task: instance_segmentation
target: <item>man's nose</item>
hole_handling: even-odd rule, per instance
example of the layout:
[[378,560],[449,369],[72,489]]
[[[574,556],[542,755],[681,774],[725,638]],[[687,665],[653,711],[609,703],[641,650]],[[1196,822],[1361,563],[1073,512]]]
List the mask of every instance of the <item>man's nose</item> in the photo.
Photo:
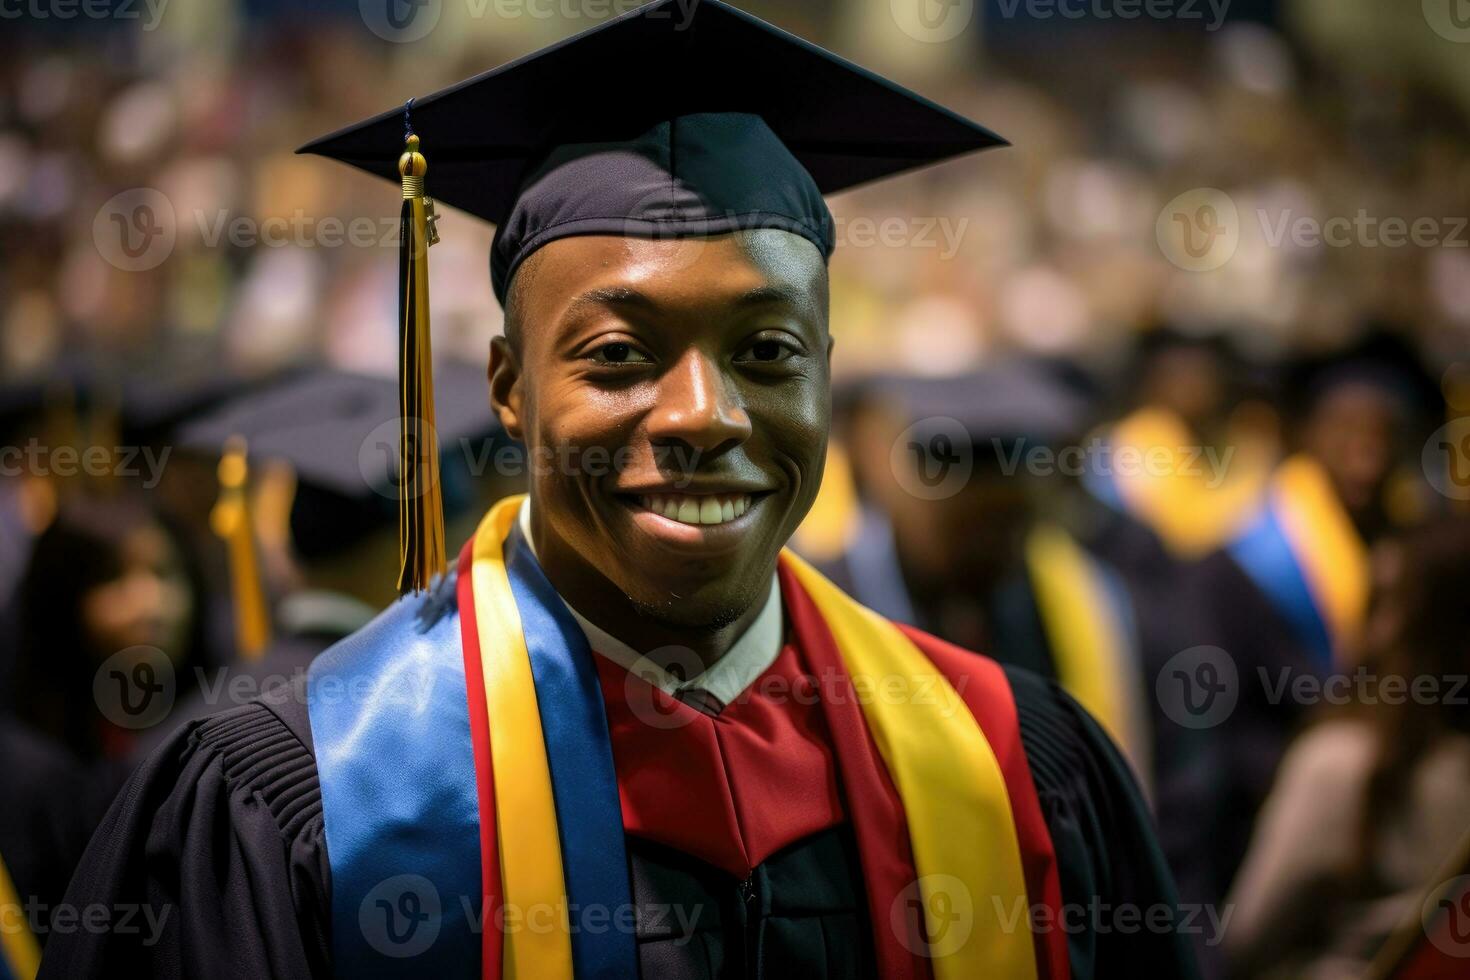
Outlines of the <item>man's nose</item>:
[[744,442],[751,434],[750,418],[740,400],[738,388],[712,359],[698,351],[690,351],[663,376],[657,404],[647,421],[649,437],[656,442],[678,441],[704,453],[718,453]]

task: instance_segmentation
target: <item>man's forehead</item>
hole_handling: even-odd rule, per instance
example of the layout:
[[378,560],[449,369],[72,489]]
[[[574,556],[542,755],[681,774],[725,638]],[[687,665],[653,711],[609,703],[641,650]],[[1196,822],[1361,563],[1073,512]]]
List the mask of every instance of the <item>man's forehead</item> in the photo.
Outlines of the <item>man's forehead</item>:
[[582,236],[552,241],[523,264],[512,287],[524,312],[566,321],[597,306],[656,316],[659,312],[702,311],[736,312],[756,307],[784,306],[813,319],[825,319],[827,292],[826,261],[816,248],[800,237],[777,229],[760,229],[707,237],[663,240],[612,236]]

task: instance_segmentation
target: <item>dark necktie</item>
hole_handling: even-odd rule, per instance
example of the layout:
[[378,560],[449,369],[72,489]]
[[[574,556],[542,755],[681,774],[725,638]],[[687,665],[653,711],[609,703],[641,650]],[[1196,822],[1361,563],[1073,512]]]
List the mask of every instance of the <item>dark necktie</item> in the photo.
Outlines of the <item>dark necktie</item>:
[[702,713],[711,717],[717,717],[725,707],[724,703],[707,691],[697,688],[681,688],[674,695],[676,699]]

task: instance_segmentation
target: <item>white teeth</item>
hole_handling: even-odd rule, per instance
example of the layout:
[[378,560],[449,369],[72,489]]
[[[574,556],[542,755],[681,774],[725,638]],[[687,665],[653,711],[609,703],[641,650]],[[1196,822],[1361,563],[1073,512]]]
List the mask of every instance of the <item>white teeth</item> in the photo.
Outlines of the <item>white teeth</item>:
[[733,520],[748,512],[751,500],[748,494],[712,495],[659,494],[640,496],[639,502],[643,508],[669,519],[692,525],[715,525]]

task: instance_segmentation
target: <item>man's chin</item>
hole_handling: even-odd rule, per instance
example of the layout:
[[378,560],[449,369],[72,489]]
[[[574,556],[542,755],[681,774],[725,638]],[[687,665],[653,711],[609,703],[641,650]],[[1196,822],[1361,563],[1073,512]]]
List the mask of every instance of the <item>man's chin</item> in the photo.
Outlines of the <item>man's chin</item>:
[[755,603],[765,599],[770,578],[763,578],[757,582],[743,582],[736,584],[725,582],[711,583],[706,587],[682,592],[676,589],[639,589],[627,593],[638,614],[668,629],[693,634],[714,633],[738,621]]

